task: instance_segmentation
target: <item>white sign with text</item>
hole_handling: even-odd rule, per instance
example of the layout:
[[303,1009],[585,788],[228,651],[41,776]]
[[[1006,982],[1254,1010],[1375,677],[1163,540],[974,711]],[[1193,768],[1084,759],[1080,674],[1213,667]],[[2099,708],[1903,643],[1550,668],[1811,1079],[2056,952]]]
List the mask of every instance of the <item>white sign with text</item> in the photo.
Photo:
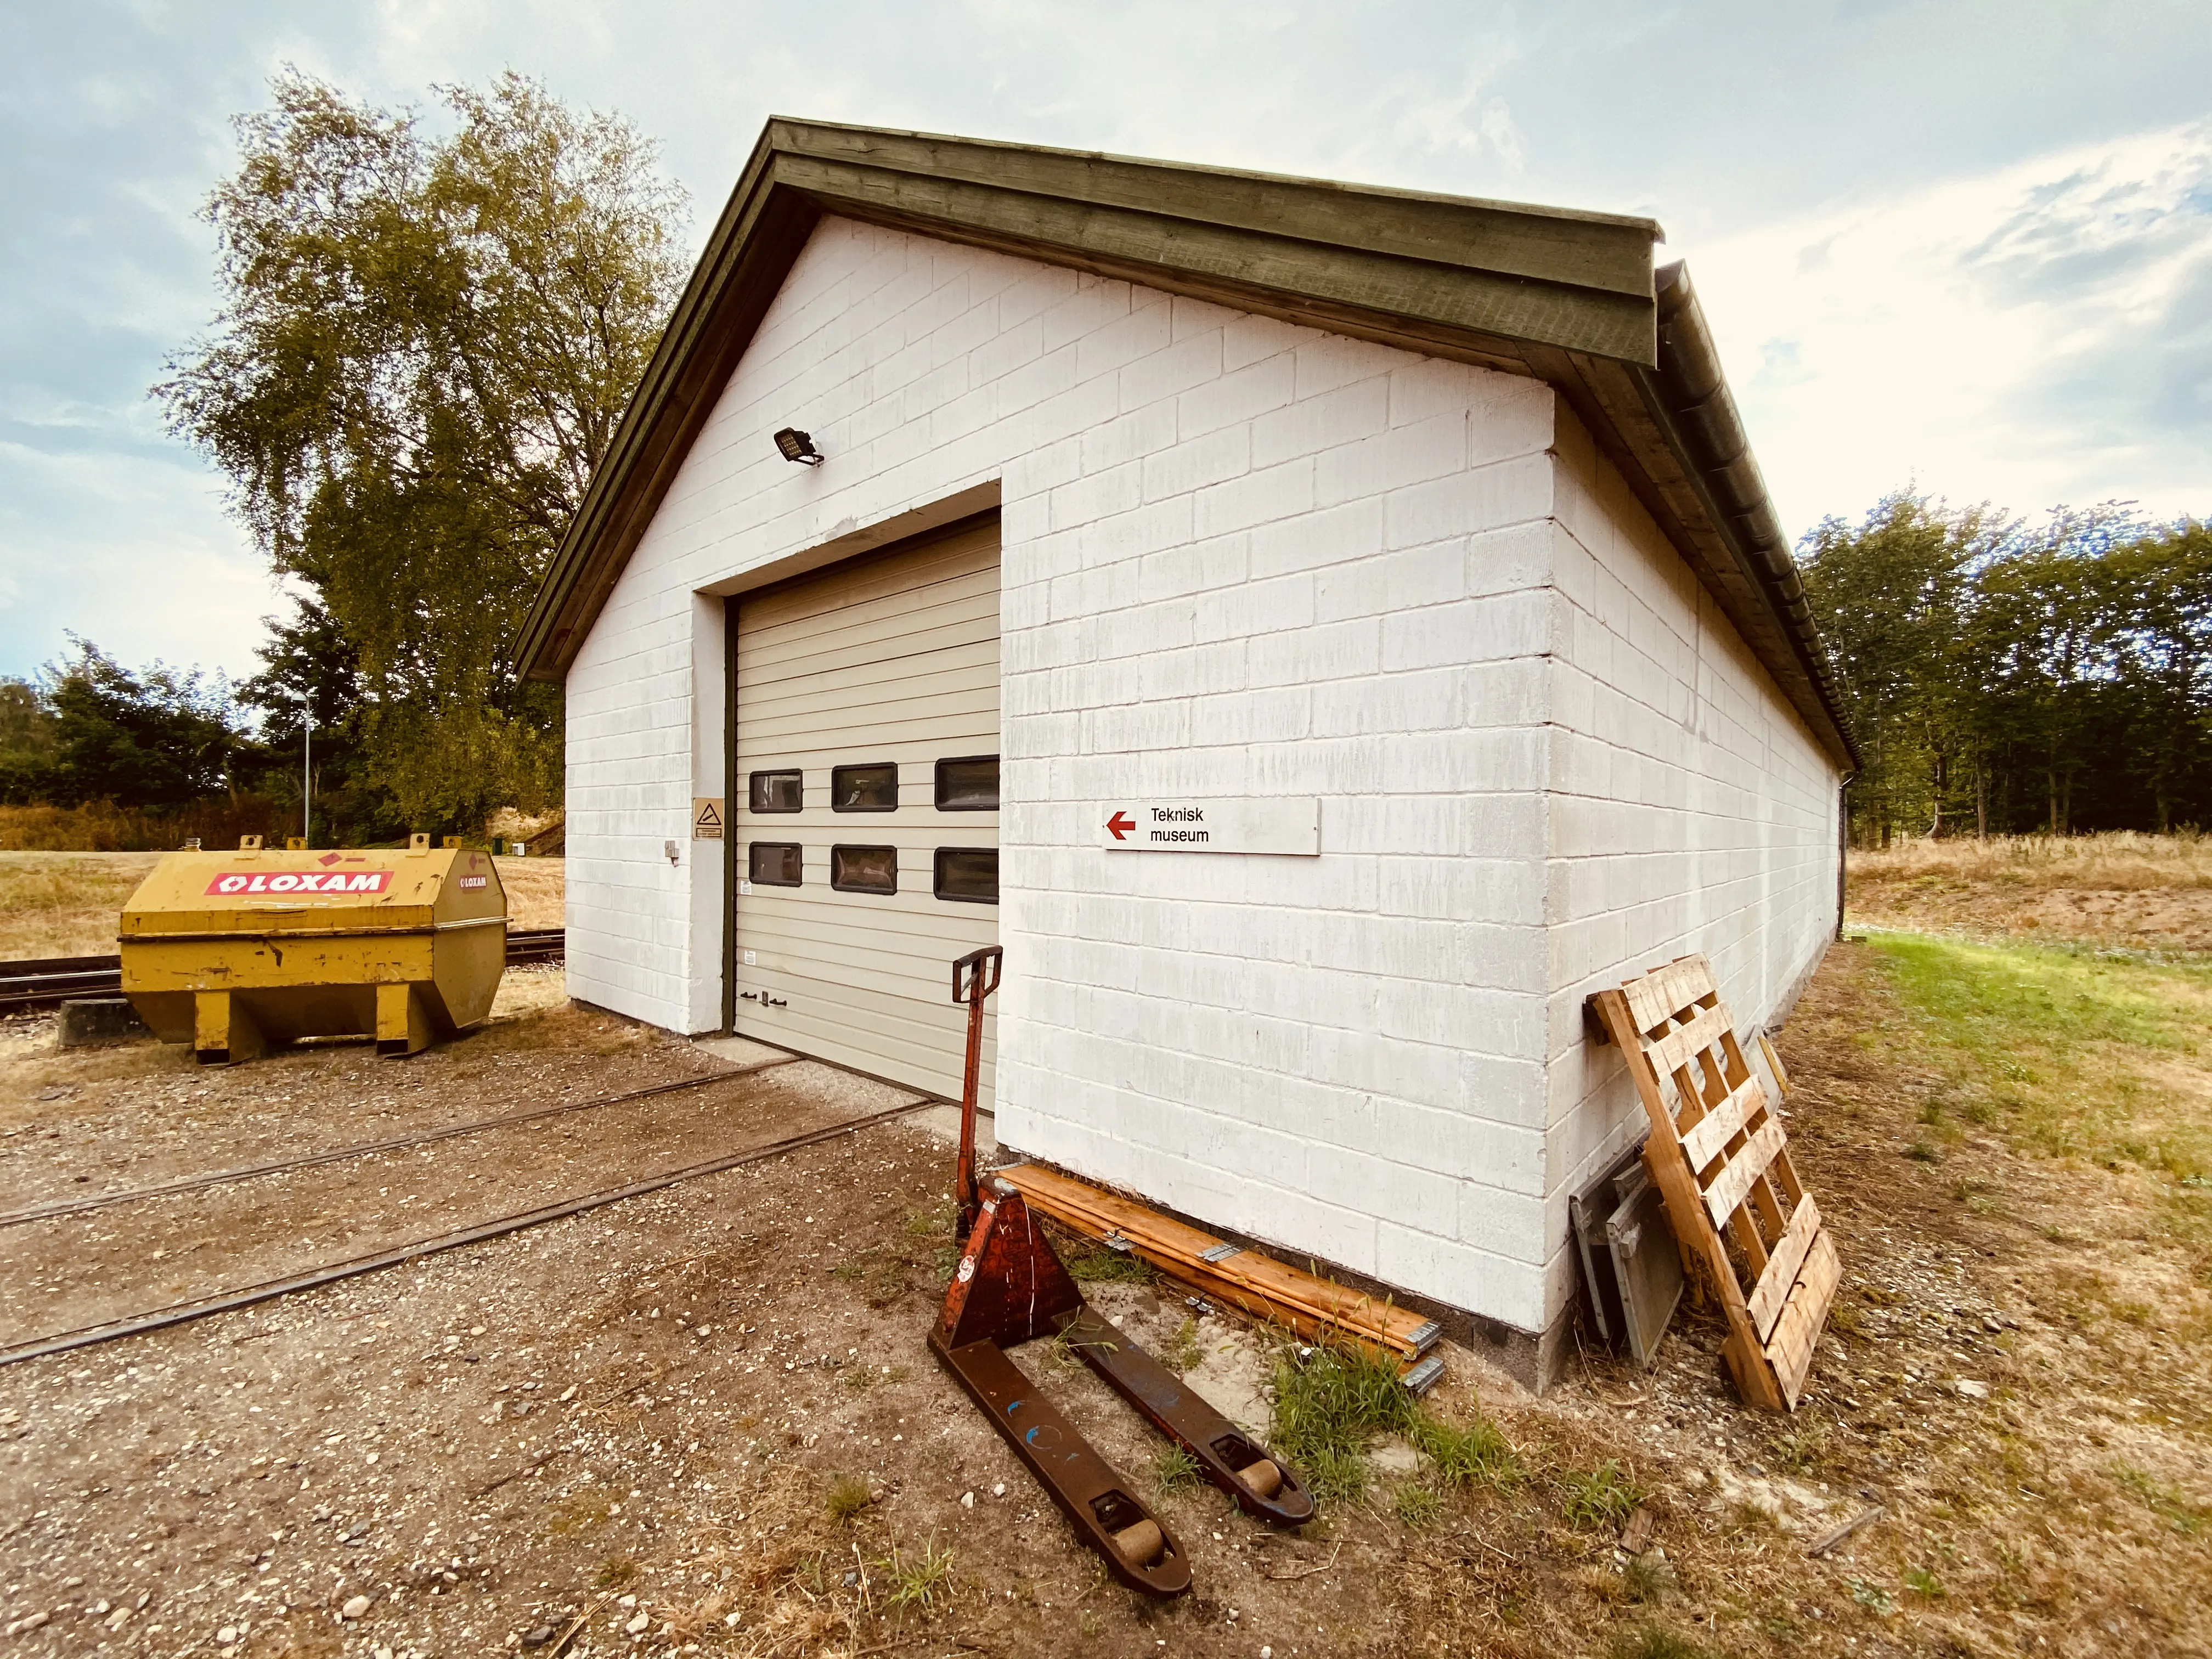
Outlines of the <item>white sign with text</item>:
[[1214,800],[1127,800],[1103,804],[1097,812],[1097,844],[1109,850],[1251,854],[1316,857],[1319,853],[1318,800],[1315,798],[1246,798]]

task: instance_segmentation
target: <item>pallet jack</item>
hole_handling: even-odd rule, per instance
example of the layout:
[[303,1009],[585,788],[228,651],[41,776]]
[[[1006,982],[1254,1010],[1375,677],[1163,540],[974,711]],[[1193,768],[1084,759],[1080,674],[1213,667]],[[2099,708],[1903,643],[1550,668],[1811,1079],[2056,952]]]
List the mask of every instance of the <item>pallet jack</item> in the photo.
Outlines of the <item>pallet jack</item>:
[[1019,1194],[1004,1182],[976,1179],[975,1140],[984,1002],[1000,983],[1002,950],[992,946],[962,957],[952,968],[953,1000],[968,1007],[967,1052],[956,1187],[958,1263],[927,1344],[1119,1581],[1134,1589],[1164,1597],[1182,1594],[1190,1584],[1188,1558],[1168,1527],[1012,1363],[1005,1350],[1039,1337],[1059,1336],[1111,1388],[1195,1461],[1205,1477],[1255,1518],[1291,1528],[1311,1519],[1315,1504],[1294,1473],[1265,1447],[1256,1444],[1142,1348],[1089,1306]]

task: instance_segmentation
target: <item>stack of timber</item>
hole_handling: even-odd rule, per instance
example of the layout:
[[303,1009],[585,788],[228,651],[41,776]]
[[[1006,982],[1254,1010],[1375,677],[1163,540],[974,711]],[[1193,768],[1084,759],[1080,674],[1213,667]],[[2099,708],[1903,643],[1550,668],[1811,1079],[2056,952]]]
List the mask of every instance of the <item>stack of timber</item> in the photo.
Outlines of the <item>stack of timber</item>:
[[1802,1398],[1814,1347],[1840,1279],[1839,1260],[1820,1212],[1795,1173],[1784,1131],[1743,1053],[1705,957],[1692,954],[1590,1000],[1608,1036],[1621,1048],[1653,1129],[1644,1152],[1679,1242],[1711,1283],[1730,1330],[1723,1352],[1744,1399],[1758,1407],[1792,1412]]
[[1133,1254],[1207,1297],[1251,1316],[1288,1327],[1309,1341],[1348,1341],[1401,1364],[1402,1382],[1418,1393],[1441,1376],[1442,1358],[1426,1354],[1442,1333],[1437,1322],[1346,1285],[1339,1285],[1159,1214],[1147,1206],[1036,1164],[1026,1163],[994,1171],[996,1177],[1018,1189],[1030,1206],[1074,1232]]

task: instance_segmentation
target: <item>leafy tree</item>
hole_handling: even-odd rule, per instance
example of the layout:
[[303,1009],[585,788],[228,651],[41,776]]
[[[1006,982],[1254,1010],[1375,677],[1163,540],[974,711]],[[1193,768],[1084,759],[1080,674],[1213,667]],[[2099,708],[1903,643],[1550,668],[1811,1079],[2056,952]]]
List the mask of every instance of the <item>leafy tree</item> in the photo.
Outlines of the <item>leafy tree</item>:
[[651,354],[685,270],[675,239],[684,198],[653,173],[653,147],[620,117],[571,112],[530,79],[507,73],[485,89],[439,88],[449,132],[434,134],[419,112],[372,108],[290,70],[273,82],[274,108],[238,120],[243,161],[204,208],[218,238],[222,307],[213,333],[171,361],[172,377],[158,387],[174,430],[199,444],[234,480],[233,505],[280,571],[302,579],[358,666],[357,734],[368,773],[414,824],[471,822],[497,803],[535,805],[557,793],[562,769],[558,690],[519,681],[508,657],[511,640]]
[[262,711],[259,737],[260,791],[273,799],[293,803],[292,822],[297,823],[307,721],[313,714],[313,794],[316,805],[313,836],[318,844],[372,842],[395,838],[409,827],[389,795],[370,781],[358,732],[363,707],[357,653],[325,608],[313,597],[295,595],[292,619],[265,618],[270,637],[258,649],[265,666],[236,688],[240,703]]
[[1832,516],[1810,532],[1799,550],[1808,594],[1838,662],[1840,688],[1867,763],[1852,787],[1856,809],[1884,843],[1899,828],[1942,832],[1947,788],[1963,759],[1970,767],[1979,762],[1971,696],[1974,680],[1964,659],[1973,641],[1966,625],[1973,567],[2006,538],[2010,522],[1984,507],[1955,512],[1908,491],[1884,497],[1856,529]]
[[1945,834],[1971,809],[1976,831],[2158,827],[2212,819],[2212,531],[2194,520],[2148,526],[2123,503],[2052,514],[2041,526],[2026,526],[1984,509],[1960,514],[1908,493],[1887,497],[1856,527],[1830,519],[1801,544],[1808,587],[1832,648],[1867,764],[1853,791],[1855,834],[1881,842],[1899,829]]
[[246,740],[224,684],[196,670],[182,672],[158,663],[135,672],[123,667],[90,642],[71,636],[76,656],[49,670],[44,698],[52,713],[54,748],[46,793],[63,805],[100,799],[131,806],[173,806],[228,790],[234,782],[233,766]]
[[41,800],[52,789],[58,744],[53,714],[43,687],[36,682],[9,677],[0,678],[0,803],[23,804]]

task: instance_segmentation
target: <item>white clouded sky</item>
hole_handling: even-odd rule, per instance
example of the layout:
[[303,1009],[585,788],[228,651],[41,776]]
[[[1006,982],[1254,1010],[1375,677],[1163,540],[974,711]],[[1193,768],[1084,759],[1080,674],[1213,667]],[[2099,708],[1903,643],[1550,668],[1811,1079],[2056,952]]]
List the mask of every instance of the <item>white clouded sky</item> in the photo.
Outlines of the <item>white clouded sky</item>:
[[131,662],[158,657],[246,672],[275,592],[259,560],[222,510],[222,480],[165,433],[144,390],[212,313],[211,241],[194,210],[232,160],[228,116],[259,105],[270,71],[289,62],[379,102],[422,101],[430,84],[521,69],[571,101],[619,109],[662,141],[666,171],[691,191],[702,235],[771,111],[1651,215],[1692,266],[1781,513],[1793,532],[1904,484],[2020,509],[2131,497],[2158,516],[2212,509],[2212,5],[2144,0],[2128,8],[2024,0],[1803,0],[1798,4],[1454,3],[1060,4],[1018,0],[868,5],[720,0],[469,0],[469,3],[77,3],[0,13],[0,673],[27,673],[79,632]]

